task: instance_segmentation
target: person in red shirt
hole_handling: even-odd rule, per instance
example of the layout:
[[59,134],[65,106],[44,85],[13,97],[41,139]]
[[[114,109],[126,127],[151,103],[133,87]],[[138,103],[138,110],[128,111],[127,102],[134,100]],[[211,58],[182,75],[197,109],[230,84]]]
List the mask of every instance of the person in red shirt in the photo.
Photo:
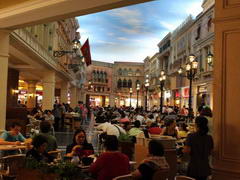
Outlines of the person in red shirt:
[[116,177],[118,176],[125,175],[130,173],[130,166],[128,157],[124,154],[118,151],[118,140],[116,136],[112,135],[108,135],[104,143],[105,149],[106,147],[106,152],[102,153],[95,163],[92,164],[89,170],[91,173],[97,177],[97,180],[111,180]]
[[157,124],[158,123],[152,123],[148,131],[149,131],[150,134],[154,134],[159,135],[161,134],[162,130]]

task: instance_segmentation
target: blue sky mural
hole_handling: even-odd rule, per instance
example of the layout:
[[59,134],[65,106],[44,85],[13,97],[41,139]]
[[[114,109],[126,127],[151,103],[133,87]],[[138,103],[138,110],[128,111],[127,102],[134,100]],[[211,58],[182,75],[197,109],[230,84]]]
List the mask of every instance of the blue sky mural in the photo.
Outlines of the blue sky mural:
[[157,45],[166,34],[172,31],[186,19],[191,13],[194,17],[202,11],[201,5],[203,0],[159,0],[145,3],[126,7],[88,15],[77,17],[80,25],[81,43],[84,43],[88,37],[90,43],[92,59],[95,60],[107,62],[120,61],[125,61],[142,62],[145,57],[154,55],[158,50]]

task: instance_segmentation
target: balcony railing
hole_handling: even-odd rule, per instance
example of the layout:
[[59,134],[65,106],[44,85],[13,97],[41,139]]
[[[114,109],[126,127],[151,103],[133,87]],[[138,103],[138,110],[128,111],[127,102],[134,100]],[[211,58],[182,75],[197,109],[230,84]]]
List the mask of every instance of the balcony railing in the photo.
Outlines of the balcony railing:
[[50,66],[55,69],[55,70],[60,72],[69,78],[73,79],[74,75],[75,76],[73,72],[69,70],[65,67],[53,57],[51,53],[49,53],[47,49],[39,43],[37,39],[29,32],[25,29],[17,29],[11,33],[11,36],[18,40],[24,44],[30,49],[37,55],[40,57],[42,61]]

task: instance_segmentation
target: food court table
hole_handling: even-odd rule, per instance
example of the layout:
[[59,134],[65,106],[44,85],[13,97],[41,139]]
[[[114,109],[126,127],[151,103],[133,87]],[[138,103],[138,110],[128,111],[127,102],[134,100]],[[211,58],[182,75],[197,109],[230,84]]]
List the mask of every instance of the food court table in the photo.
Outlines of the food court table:
[[21,150],[28,149],[28,146],[24,145],[0,145],[0,150],[5,151],[12,150],[16,150],[23,149]]
[[75,118],[80,118],[80,114],[79,113],[75,113],[71,112],[72,113],[65,113],[65,119],[69,119],[70,120],[70,124],[73,131],[75,128]]

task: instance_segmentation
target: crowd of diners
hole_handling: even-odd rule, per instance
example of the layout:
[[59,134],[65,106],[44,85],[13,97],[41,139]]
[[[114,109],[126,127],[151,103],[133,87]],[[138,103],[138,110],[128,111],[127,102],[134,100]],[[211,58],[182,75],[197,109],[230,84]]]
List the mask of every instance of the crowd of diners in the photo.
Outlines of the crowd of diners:
[[[187,114],[185,109],[181,109],[176,112],[174,108],[168,107],[164,107],[164,112],[160,113],[156,107],[147,112],[140,108],[135,109],[130,107],[112,108],[111,107],[103,108],[99,107],[89,108],[84,107],[83,103],[79,102],[78,106],[69,110],[79,113],[82,121],[93,121],[97,124],[96,129],[101,130],[103,136],[101,140],[104,146],[104,151],[100,154],[94,150],[93,145],[87,141],[86,134],[83,129],[76,129],[72,141],[66,144],[66,150],[65,157],[75,164],[80,160],[98,153],[96,160],[90,166],[88,170],[94,179],[101,180],[110,180],[115,177],[131,173],[136,179],[151,180],[155,172],[159,170],[165,172],[171,169],[164,156],[164,148],[160,141],[153,139],[149,141],[148,148],[149,155],[144,160],[132,173],[130,170],[130,160],[128,156],[119,151],[119,138],[122,134],[126,134],[136,140],[139,136],[143,136],[147,138],[152,135],[169,136],[179,139],[185,139],[185,144],[181,152],[190,154],[190,160],[186,175],[194,178],[197,180],[206,180],[211,173],[211,168],[209,164],[209,158],[213,149],[213,140],[211,135],[211,126],[209,132],[208,122],[211,122],[211,110],[208,106],[203,106],[198,109],[198,114],[193,121],[195,126],[194,130],[190,128],[189,124],[182,120],[182,116]],[[30,116],[42,121],[40,123],[40,132],[27,140],[20,132],[22,127],[17,123],[13,123],[8,131],[3,132],[0,138],[0,145],[20,145],[24,143],[29,147],[25,156],[33,158],[38,161],[51,162],[55,160],[49,152],[56,150],[58,148],[56,138],[51,132],[51,128],[59,128],[59,124],[55,126],[55,123],[59,123],[67,110],[60,112],[61,116],[55,117],[57,105],[61,109],[63,105],[54,104],[54,111],[47,111],[44,113],[38,110]],[[3,156],[19,153],[16,151],[2,151]],[[88,114],[94,114],[95,118],[90,119]],[[180,112],[186,113],[182,115]]]

